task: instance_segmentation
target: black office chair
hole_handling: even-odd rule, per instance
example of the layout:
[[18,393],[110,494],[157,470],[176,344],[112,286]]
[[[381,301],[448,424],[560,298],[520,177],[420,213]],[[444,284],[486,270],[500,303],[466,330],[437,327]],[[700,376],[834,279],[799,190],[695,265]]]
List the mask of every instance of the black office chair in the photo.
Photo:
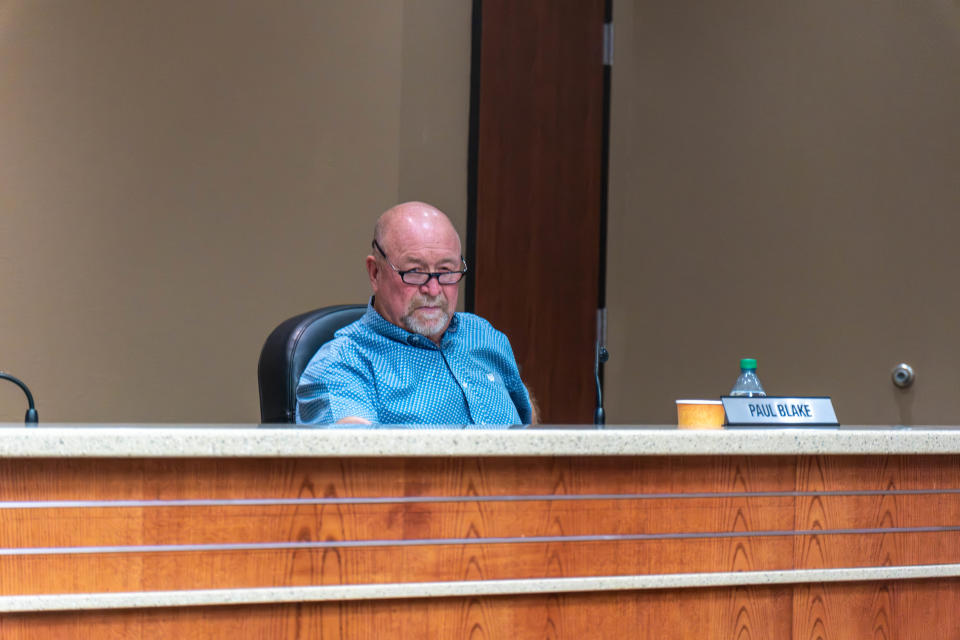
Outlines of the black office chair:
[[258,367],[261,419],[262,423],[294,423],[296,416],[296,389],[299,379],[310,360],[323,344],[329,341],[337,330],[358,319],[365,313],[366,305],[336,305],[313,310],[288,319],[275,328],[268,337],[261,351]]

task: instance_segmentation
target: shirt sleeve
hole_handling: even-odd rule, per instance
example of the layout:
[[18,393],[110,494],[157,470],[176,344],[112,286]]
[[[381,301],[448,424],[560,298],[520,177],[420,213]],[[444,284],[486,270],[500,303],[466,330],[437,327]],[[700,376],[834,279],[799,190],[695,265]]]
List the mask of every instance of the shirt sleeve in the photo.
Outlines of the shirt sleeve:
[[297,399],[296,420],[298,424],[331,425],[346,417],[359,417],[374,423],[379,422],[375,399],[375,389],[371,372],[360,362],[336,352],[335,343],[327,343],[311,360],[301,377],[296,392]]
[[500,332],[504,345],[502,349],[505,355],[506,366],[503,375],[503,380],[523,425],[528,425],[532,423],[533,412],[532,403],[528,391],[521,378],[518,365],[508,338]]
[[509,380],[505,381],[507,385],[511,398],[516,408],[522,424],[527,425],[532,424],[532,405],[527,388],[522,382],[518,371],[513,381]]

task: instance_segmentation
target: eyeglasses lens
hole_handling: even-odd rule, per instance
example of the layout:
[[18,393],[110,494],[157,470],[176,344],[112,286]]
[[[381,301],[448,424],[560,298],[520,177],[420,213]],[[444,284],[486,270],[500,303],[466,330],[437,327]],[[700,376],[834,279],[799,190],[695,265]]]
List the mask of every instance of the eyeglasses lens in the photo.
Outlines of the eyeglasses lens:
[[408,271],[403,274],[402,279],[405,283],[413,285],[422,285],[427,283],[433,275],[436,275],[439,284],[443,285],[454,284],[458,283],[463,277],[463,272],[446,272],[438,274],[433,274],[414,271]]

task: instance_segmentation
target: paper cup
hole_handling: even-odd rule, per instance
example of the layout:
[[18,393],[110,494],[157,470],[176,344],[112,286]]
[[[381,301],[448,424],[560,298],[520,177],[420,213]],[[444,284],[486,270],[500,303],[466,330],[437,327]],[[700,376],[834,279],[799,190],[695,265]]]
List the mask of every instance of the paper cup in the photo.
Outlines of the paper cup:
[[725,412],[720,400],[707,400],[692,399],[688,400],[676,400],[678,419],[678,429],[721,429],[725,422]]

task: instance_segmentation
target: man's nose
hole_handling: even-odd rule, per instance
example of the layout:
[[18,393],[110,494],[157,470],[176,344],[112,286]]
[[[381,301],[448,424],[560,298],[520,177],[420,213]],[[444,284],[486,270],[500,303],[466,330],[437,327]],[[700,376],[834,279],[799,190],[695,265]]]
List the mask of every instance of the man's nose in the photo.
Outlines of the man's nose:
[[439,283],[438,278],[432,276],[428,281],[421,286],[421,292],[434,297],[440,294],[441,290],[441,286]]

